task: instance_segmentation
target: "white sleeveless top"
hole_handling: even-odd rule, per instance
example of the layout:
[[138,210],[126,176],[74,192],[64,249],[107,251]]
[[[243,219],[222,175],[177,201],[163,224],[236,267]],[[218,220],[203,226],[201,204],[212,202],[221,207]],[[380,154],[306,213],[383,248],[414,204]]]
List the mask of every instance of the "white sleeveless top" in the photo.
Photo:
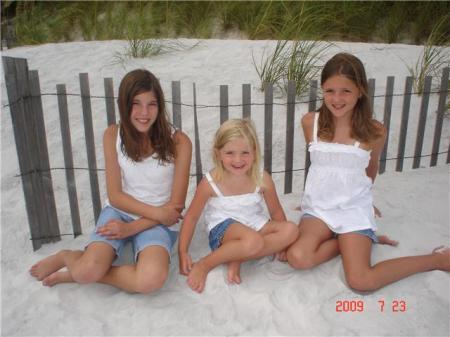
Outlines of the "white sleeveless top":
[[217,225],[227,219],[230,218],[257,231],[261,229],[269,220],[269,218],[265,211],[264,200],[260,191],[260,187],[257,187],[254,192],[238,195],[224,196],[213,180],[209,172],[207,172],[205,176],[216,194],[216,197],[210,197],[205,208],[203,213],[208,231],[212,230]]
[[[121,147],[120,127],[119,125],[116,146],[117,155],[121,173],[122,187],[122,191],[130,195],[140,201],[153,206],[160,206],[170,200],[174,173],[174,163],[161,162],[153,156],[146,158],[139,162],[135,162],[123,153]],[[140,218],[141,216],[124,212],[134,219]],[[105,204],[112,207],[107,199]],[[177,131],[173,128],[172,135]]]
[[316,113],[314,121],[313,140],[309,145],[311,164],[307,178],[301,206],[302,214],[309,214],[324,221],[331,230],[336,233],[345,233],[365,229],[377,230],[374,217],[372,192],[371,194],[372,180],[365,174],[370,158],[370,152],[359,147],[360,143],[356,142],[352,145],[322,142],[317,139],[319,113]]

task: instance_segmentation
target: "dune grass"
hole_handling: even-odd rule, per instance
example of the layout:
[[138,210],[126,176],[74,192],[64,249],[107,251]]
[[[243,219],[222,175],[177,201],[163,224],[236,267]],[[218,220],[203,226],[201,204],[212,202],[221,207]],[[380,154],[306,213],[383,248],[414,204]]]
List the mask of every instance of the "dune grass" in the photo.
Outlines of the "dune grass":
[[[360,2],[352,1],[164,1],[2,1],[2,30],[6,27],[6,22],[13,22],[15,34],[15,44],[20,45],[82,40],[126,39],[133,27],[139,27],[136,37],[141,39],[185,37],[194,38],[218,38],[227,36],[228,32],[238,32],[239,37],[250,39],[296,40],[328,40],[371,41],[392,43],[401,42],[420,44],[426,41],[435,23],[450,12],[450,1],[419,1],[415,2],[371,1]],[[4,14],[13,12],[13,16]],[[448,28],[450,23],[446,18]]]

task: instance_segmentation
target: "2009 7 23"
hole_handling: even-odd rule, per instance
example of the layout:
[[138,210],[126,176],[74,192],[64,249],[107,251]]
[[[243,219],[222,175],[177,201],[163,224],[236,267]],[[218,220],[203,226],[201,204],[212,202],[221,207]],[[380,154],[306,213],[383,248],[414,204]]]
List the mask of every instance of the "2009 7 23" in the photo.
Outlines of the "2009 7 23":
[[[362,300],[336,300],[336,312],[364,312],[365,308],[365,302]],[[407,306],[406,301],[402,300],[385,301],[384,299],[378,300],[378,305],[380,312],[390,311],[393,312],[407,312]]]

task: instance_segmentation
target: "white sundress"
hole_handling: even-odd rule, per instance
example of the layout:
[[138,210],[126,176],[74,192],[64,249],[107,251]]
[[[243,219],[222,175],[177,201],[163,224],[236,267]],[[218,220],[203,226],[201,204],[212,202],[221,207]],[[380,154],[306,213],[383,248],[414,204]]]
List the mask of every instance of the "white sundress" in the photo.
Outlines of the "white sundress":
[[264,199],[260,191],[260,187],[256,187],[255,192],[237,195],[224,196],[213,180],[209,172],[208,171],[205,175],[207,179],[217,196],[209,198],[203,214],[208,232],[212,230],[217,225],[229,218],[230,218],[257,231],[261,229],[270,219],[266,212]]
[[311,161],[301,205],[302,214],[309,214],[324,221],[333,232],[341,234],[364,229],[377,230],[373,211],[372,180],[365,174],[370,158],[370,152],[359,147],[360,143],[356,142],[352,145],[323,142],[318,140],[317,134],[319,113],[315,113],[313,140],[309,145],[310,157]]

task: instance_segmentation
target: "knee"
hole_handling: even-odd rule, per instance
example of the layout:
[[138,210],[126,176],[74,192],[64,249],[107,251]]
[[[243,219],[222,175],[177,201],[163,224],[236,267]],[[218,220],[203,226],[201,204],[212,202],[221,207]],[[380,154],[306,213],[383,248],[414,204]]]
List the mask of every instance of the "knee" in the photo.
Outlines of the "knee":
[[287,259],[288,262],[291,267],[295,269],[305,270],[313,268],[315,265],[313,257],[313,254],[310,253],[298,247],[293,247],[289,248],[286,255]]
[[148,294],[157,290],[161,289],[164,285],[167,279],[168,275],[168,270],[155,270],[151,272],[147,271],[137,274],[135,288],[135,292],[143,294]]
[[256,255],[263,249],[264,245],[264,240],[262,236],[258,233],[256,232],[251,235],[248,235],[243,241],[243,248],[245,252],[245,255],[250,257]]
[[293,244],[292,243],[296,240],[297,240],[299,232],[298,227],[297,225],[291,222],[286,222],[283,227],[282,232],[284,238],[285,238],[287,245]]
[[94,283],[97,282],[105,275],[109,268],[99,261],[92,259],[93,260],[83,261],[76,266],[70,271],[71,275],[75,282],[82,284]]
[[376,290],[377,288],[373,278],[371,275],[370,271],[364,272],[354,271],[350,271],[345,274],[345,276],[348,286],[352,289],[356,291],[369,291]]

